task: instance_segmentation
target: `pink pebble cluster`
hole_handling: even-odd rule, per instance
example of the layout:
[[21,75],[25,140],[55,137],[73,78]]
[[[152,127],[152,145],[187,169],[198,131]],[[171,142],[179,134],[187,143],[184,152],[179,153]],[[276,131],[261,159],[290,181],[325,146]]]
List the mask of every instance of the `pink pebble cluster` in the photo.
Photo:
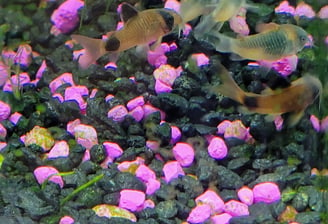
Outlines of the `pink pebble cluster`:
[[80,0],[67,0],[61,4],[53,13],[51,16],[51,20],[54,25],[51,29],[51,33],[55,35],[57,35],[62,34],[60,33],[66,34],[72,31],[78,25],[79,21],[78,10],[84,6],[84,2]]
[[176,78],[179,77],[182,70],[181,66],[177,68],[172,67],[171,65],[165,64],[166,65],[162,65],[153,72],[153,75],[156,81],[155,82],[155,89],[156,93],[172,92],[172,86]]
[[248,142],[252,142],[253,139],[249,132],[249,128],[246,128],[240,120],[236,120],[232,121],[232,122],[228,120],[223,120],[217,127],[217,133],[224,136],[224,138],[228,138],[232,137],[247,141]]
[[62,188],[63,188],[64,184],[62,177],[58,175],[55,175],[59,173],[57,169],[53,167],[49,166],[39,166],[41,167],[37,167],[34,171],[34,175],[38,183],[41,184],[45,181],[47,180],[53,182],[57,184]]
[[246,9],[242,7],[237,15],[232,17],[229,21],[230,27],[234,32],[243,36],[245,36],[249,35],[250,32],[248,24],[246,22]]
[[295,55],[291,55],[293,56],[288,56],[280,59],[276,61],[268,61],[262,60],[258,61],[259,65],[265,67],[269,68],[273,68],[276,71],[283,76],[287,76],[291,74],[292,72],[296,70],[298,62],[298,57]]
[[187,219],[188,223],[203,223],[209,220],[215,224],[222,224],[229,223],[230,218],[237,216],[244,216],[249,215],[249,211],[248,207],[254,203],[262,202],[267,203],[271,203],[281,199],[281,195],[280,191],[278,187],[275,183],[271,182],[265,182],[255,185],[252,189],[246,186],[239,189],[237,193],[239,200],[234,200],[234,199],[224,202],[218,194],[214,191],[209,189],[195,199],[196,205],[192,210],[189,215]]
[[328,130],[328,116],[325,117],[321,120],[318,119],[315,115],[311,115],[310,118],[310,120],[315,131],[320,132],[327,132]]
[[166,53],[177,49],[177,47],[175,43],[170,44],[170,45],[166,43],[161,43],[160,45],[153,50],[149,50],[147,53],[147,57],[148,63],[156,67],[157,68],[161,66],[162,65],[167,64],[167,58],[165,54]]

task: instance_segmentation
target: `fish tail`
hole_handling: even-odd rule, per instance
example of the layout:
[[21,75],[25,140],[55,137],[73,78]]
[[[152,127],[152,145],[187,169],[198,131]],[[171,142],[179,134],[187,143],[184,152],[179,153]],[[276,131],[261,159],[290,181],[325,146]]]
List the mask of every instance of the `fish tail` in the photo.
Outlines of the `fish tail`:
[[234,44],[235,39],[222,34],[217,31],[213,29],[212,30],[208,35],[209,38],[208,38],[214,45],[217,51],[222,52],[234,52],[234,50],[232,48],[235,43]]
[[212,14],[208,14],[210,15],[203,15],[201,18],[201,19],[200,23],[196,26],[194,30],[195,36],[197,39],[197,36],[205,34],[209,32],[215,27],[216,27],[215,31],[219,31],[221,29],[217,29],[217,24],[221,24],[220,27],[221,28],[223,24],[224,23],[218,22],[216,22],[213,17]]
[[215,93],[219,93],[240,103],[243,104],[246,96],[245,92],[241,89],[233,79],[229,73],[229,71],[219,62],[214,62],[214,67],[222,83],[221,85],[212,87],[211,91]]
[[82,45],[85,50],[84,54],[80,56],[79,61],[80,67],[84,69],[88,68],[89,66],[99,58],[106,53],[105,46],[104,42],[100,39],[95,39],[80,35],[71,35],[71,38],[77,42],[81,45]]

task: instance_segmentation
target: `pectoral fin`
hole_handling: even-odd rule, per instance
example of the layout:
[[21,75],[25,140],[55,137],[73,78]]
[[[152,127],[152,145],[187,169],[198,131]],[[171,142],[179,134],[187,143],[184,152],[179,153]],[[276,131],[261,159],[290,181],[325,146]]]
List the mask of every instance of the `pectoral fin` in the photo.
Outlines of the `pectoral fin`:
[[162,37],[160,37],[155,41],[157,42],[152,43],[150,46],[150,50],[153,51],[162,43]]
[[131,5],[127,3],[122,3],[121,14],[120,13],[121,20],[125,23],[130,19],[138,15],[138,10],[134,7]]

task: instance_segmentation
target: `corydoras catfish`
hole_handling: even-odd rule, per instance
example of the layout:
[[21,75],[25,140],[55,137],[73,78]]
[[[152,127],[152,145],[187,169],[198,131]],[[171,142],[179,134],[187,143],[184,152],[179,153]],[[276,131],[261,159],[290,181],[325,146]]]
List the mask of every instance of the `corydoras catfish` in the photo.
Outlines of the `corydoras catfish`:
[[322,85],[319,79],[313,76],[306,75],[292,82],[289,87],[275,90],[268,89],[259,94],[244,91],[238,86],[229,73],[227,69],[218,62],[214,62],[214,68],[220,78],[222,85],[211,87],[211,91],[215,93],[219,93],[236,101],[242,105],[246,111],[263,114],[274,115],[272,116],[279,115],[286,113],[290,113],[288,121],[288,126],[293,127],[302,118],[305,109],[315,101],[322,93]]
[[284,57],[293,55],[302,50],[309,41],[308,35],[305,30],[298,26],[290,24],[284,24],[280,25],[273,23],[259,25],[258,29],[261,33],[238,38],[232,38],[224,35],[218,32],[211,32],[209,35],[209,39],[215,47],[218,52],[227,52],[236,54],[240,56],[244,59],[257,60],[263,60],[274,61]]
[[71,35],[71,38],[80,44],[85,48],[85,52],[79,59],[80,68],[87,68],[94,62],[103,55],[107,53],[118,53],[139,45],[144,45],[152,43],[159,44],[163,36],[169,33],[177,26],[182,24],[182,19],[176,12],[170,9],[150,9],[138,12],[136,8],[127,3],[122,3],[121,14],[121,18],[124,23],[123,29],[107,33],[107,40],[97,39],[79,35]]

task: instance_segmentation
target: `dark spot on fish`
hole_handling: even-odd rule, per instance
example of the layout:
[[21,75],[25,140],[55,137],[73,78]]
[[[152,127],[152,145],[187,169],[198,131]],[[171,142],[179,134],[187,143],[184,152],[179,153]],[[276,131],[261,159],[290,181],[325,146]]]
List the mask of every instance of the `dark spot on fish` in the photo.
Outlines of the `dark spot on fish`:
[[105,47],[106,51],[115,51],[119,49],[120,45],[120,41],[115,37],[110,37],[106,42],[106,43]]
[[174,17],[168,12],[163,10],[159,10],[158,12],[162,17],[165,22],[167,31],[168,32],[172,30],[174,25]]
[[255,97],[249,96],[245,96],[244,100],[244,104],[246,107],[253,108],[258,107],[258,105],[257,98]]
[[138,15],[138,11],[134,7],[127,3],[122,3],[121,10],[121,20],[122,18],[123,22],[126,22],[133,17],[137,16]]

